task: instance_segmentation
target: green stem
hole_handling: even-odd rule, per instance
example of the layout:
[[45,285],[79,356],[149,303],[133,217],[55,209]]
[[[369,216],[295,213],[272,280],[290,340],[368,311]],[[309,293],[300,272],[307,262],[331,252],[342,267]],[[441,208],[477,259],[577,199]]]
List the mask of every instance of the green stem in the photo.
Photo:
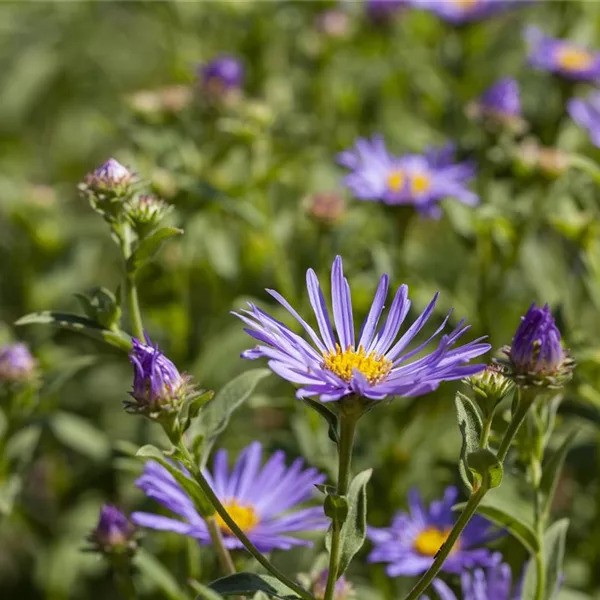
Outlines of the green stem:
[[185,465],[193,475],[206,497],[217,513],[233,534],[237,537],[247,550],[257,561],[263,567],[276,578],[287,586],[302,598],[306,600],[314,600],[313,596],[301,586],[280,571],[259,551],[231,517],[214,492],[206,479],[196,464],[182,438],[177,446],[185,461]]
[[114,571],[114,575],[119,594],[123,600],[136,600],[137,596],[132,576],[132,569],[130,559],[130,557],[116,556],[111,560]]
[[485,417],[483,424],[483,429],[480,441],[479,446],[483,449],[487,448],[488,444],[489,437],[491,432],[491,428],[493,419],[493,415]]
[[140,310],[139,301],[135,279],[135,272],[130,271],[127,263],[132,254],[132,242],[131,238],[132,232],[129,224],[123,224],[122,229],[115,226],[114,230],[120,241],[121,250],[125,265],[125,291],[128,309],[133,335],[140,340],[144,340],[144,328]]
[[498,460],[503,463],[514,438],[521,426],[535,397],[529,389],[517,388],[518,402],[515,412],[501,442],[497,455]]
[[221,532],[215,517],[211,516],[206,519],[207,528],[213,544],[216,550],[220,565],[223,571],[227,575],[235,574],[236,570],[230,554],[228,550],[225,546]]
[[[338,479],[336,491],[337,496],[346,496],[348,492],[348,488],[350,479],[350,470],[354,440],[357,422],[357,417],[342,415],[340,419],[340,430],[338,464]],[[341,528],[343,523],[338,521],[333,521],[328,576],[324,600],[333,600],[338,575],[340,558]]]
[[447,558],[453,549],[461,534],[480,504],[488,490],[487,483],[473,493],[464,509],[444,543],[436,555],[433,564],[423,575],[404,600],[418,600],[437,576]]

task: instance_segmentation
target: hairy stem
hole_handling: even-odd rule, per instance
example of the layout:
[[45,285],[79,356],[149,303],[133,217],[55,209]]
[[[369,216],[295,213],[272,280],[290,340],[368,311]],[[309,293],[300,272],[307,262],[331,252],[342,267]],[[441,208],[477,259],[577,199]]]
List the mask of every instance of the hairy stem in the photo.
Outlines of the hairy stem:
[[[339,497],[347,495],[350,478],[350,470],[357,420],[355,416],[348,416],[342,415],[340,422],[340,431],[338,465],[338,479],[336,493]],[[326,589],[324,600],[333,600],[338,575],[340,558],[340,553],[341,531],[342,523],[337,521],[333,521],[328,576]]]

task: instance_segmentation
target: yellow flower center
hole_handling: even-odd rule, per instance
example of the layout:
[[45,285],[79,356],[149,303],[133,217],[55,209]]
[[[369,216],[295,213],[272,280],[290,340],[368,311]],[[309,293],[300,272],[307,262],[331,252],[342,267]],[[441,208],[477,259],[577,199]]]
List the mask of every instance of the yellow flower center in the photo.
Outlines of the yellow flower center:
[[[426,556],[435,556],[448,537],[451,530],[450,528],[442,531],[434,527],[429,527],[420,532],[414,542],[414,549],[420,554]],[[452,549],[450,553],[451,554],[455,552],[458,546],[458,541]]]
[[478,4],[479,0],[451,0],[452,2],[462,8],[468,9]]
[[323,353],[324,362],[322,366],[332,372],[346,382],[350,382],[354,370],[358,370],[367,380],[371,384],[375,384],[386,378],[392,368],[392,362],[373,351],[368,354],[361,345],[357,350],[349,346],[346,350],[342,351],[339,345],[335,345],[337,350]]
[[[234,500],[222,502],[230,516],[240,528],[246,533],[255,528],[260,521],[260,519],[253,506],[239,504]],[[215,516],[219,528],[225,533],[232,534],[230,528],[217,513]]]
[[588,51],[572,46],[565,46],[558,49],[557,52],[556,59],[559,65],[566,70],[582,70],[591,67],[594,62],[594,55]]
[[390,172],[387,177],[387,185],[390,191],[395,192],[401,191],[404,186],[405,181],[405,177],[404,172],[400,169],[395,169]]
[[420,172],[422,173],[417,173],[411,177],[411,191],[413,195],[424,193],[430,190],[431,186],[431,178],[429,174],[424,172]]

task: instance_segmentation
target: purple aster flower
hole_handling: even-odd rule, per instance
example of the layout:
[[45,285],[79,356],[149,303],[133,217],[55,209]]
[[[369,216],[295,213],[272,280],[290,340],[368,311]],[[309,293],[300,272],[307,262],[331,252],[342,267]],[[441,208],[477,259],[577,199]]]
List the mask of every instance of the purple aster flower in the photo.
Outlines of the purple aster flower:
[[[296,459],[288,469],[285,463],[285,453],[277,451],[261,469],[262,445],[254,441],[242,452],[232,470],[228,472],[228,453],[224,450],[218,451],[215,456],[213,472],[204,474],[212,488],[230,515],[260,551],[267,552],[277,549],[289,549],[294,546],[311,546],[310,542],[291,535],[300,532],[327,529],[328,523],[321,507],[298,508],[298,505],[312,498],[315,485],[324,483],[326,477],[313,468],[303,470],[303,459]],[[178,519],[141,512],[133,513],[132,518],[137,525],[159,530],[171,531],[198,539],[203,544],[210,544],[211,540],[205,522],[195,509],[194,504],[167,469],[152,460],[146,463],[143,475],[135,482],[144,492],[182,519]],[[222,531],[225,545],[229,548],[243,548],[241,544],[218,515],[217,521]]]
[[600,75],[600,53],[567,40],[553,38],[546,35],[538,28],[533,25],[525,29],[525,38],[529,45],[528,63],[538,69],[545,70],[562,75],[567,78],[577,80],[596,80]]
[[408,154],[401,156],[395,156],[389,153],[381,136],[375,136],[370,140],[359,138],[356,142],[354,148],[338,154],[338,163],[352,171],[343,180],[345,184],[359,200],[382,201],[387,204],[411,204],[422,215],[437,218],[442,214],[438,203],[442,198],[453,197],[470,206],[476,205],[479,201],[479,197],[465,186],[475,174],[474,166],[469,162],[454,163],[454,148],[451,144],[435,149],[430,149],[424,154]]
[[410,0],[366,0],[365,4],[367,16],[375,23],[382,23],[388,21],[397,15],[400,10],[410,5]]
[[567,105],[567,109],[572,119],[581,127],[586,129],[592,142],[595,146],[600,147],[600,91],[594,91],[585,99],[578,98],[569,100]]
[[389,278],[387,274],[382,275],[370,310],[357,337],[355,335],[350,288],[343,274],[342,260],[339,256],[334,260],[331,275],[333,322],[337,331],[336,337],[316,273],[311,268],[307,272],[307,286],[310,300],[318,325],[320,337],[315,331],[277,291],[267,290],[298,322],[310,337],[312,345],[282,323],[250,303],[250,310],[233,313],[249,326],[245,331],[260,343],[256,347],[243,353],[241,357],[249,359],[268,358],[269,366],[276,374],[299,386],[295,396],[299,398],[318,396],[322,402],[336,401],[353,394],[374,400],[382,400],[389,396],[418,396],[436,389],[442,381],[459,379],[482,370],[484,365],[469,365],[470,360],[487,352],[491,347],[479,339],[454,349],[456,342],[470,328],[461,321],[453,331],[441,337],[435,350],[411,362],[444,328],[450,315],[448,314],[441,325],[427,340],[411,351],[405,351],[430,317],[436,304],[438,293],[419,317],[396,342],[399,331],[409,311],[411,304],[407,297],[408,288],[403,284],[396,293],[384,325],[377,331],[388,290]]
[[238,91],[243,87],[244,71],[243,66],[239,59],[228,55],[223,55],[215,58],[206,64],[200,67],[199,72],[204,90],[209,94],[213,96],[221,96],[230,92]]
[[159,350],[157,345],[153,345],[147,333],[145,333],[145,344],[133,337],[133,350],[129,353],[129,358],[134,370],[133,388],[130,394],[136,402],[126,402],[126,407],[135,412],[148,410],[153,411],[160,409],[175,409],[180,405],[189,390],[188,386],[189,380],[187,376],[180,374],[175,365]]
[[[432,502],[428,509],[424,505],[422,499],[416,490],[411,491],[408,498],[409,512],[400,512],[396,514],[389,528],[377,528],[369,527],[367,535],[375,547],[367,558],[370,563],[380,562],[387,563],[386,572],[390,577],[419,575],[428,570],[432,565],[435,555],[446,540],[455,522],[455,516],[452,510],[458,495],[458,489],[451,486],[446,489],[443,499]],[[459,574],[468,568],[494,565],[493,554],[482,546],[498,535],[489,521],[475,514],[463,531],[444,564],[442,570],[452,573]]]
[[431,11],[444,20],[453,24],[458,25],[480,20],[488,17],[507,9],[525,4],[525,0],[412,0],[412,5],[417,8]]
[[[326,590],[329,571],[328,569],[323,569],[318,575],[312,585],[312,592],[316,600],[324,600]],[[347,600],[352,592],[352,586],[343,575],[336,582],[334,590],[334,600]]]
[[26,381],[32,378],[37,369],[37,362],[29,350],[26,344],[22,343],[16,343],[3,346],[0,350],[0,381],[9,382],[17,382]]
[[103,552],[119,552],[130,551],[136,548],[133,539],[136,530],[132,522],[116,507],[110,504],[105,504],[101,509],[98,524],[89,537],[89,541],[93,544],[95,550]]

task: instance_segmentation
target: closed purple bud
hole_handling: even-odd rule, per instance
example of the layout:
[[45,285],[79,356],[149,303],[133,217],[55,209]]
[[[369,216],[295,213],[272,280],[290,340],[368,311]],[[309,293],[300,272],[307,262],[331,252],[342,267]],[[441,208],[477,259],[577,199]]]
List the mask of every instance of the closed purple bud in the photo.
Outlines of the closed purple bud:
[[24,342],[4,345],[0,350],[0,382],[15,383],[30,380],[34,375],[37,369],[37,362]]
[[85,177],[85,184],[97,188],[101,188],[107,190],[113,190],[130,183],[133,178],[132,172],[112,157],[103,164]]
[[168,410],[175,410],[182,402],[186,393],[188,380],[185,376],[181,375],[176,367],[151,341],[146,333],[146,345],[134,338],[132,350],[128,356],[134,369],[133,389],[130,394],[136,402],[127,402],[126,407],[133,412]]
[[101,509],[97,526],[92,532],[88,539],[94,546],[95,550],[108,553],[113,552],[123,552],[135,549],[135,543],[133,539],[136,530],[134,525],[116,506],[109,504],[105,504]]
[[212,96],[222,96],[239,90],[243,87],[244,71],[242,63],[236,58],[232,56],[224,55],[212,60],[199,69],[203,89],[208,94]]

